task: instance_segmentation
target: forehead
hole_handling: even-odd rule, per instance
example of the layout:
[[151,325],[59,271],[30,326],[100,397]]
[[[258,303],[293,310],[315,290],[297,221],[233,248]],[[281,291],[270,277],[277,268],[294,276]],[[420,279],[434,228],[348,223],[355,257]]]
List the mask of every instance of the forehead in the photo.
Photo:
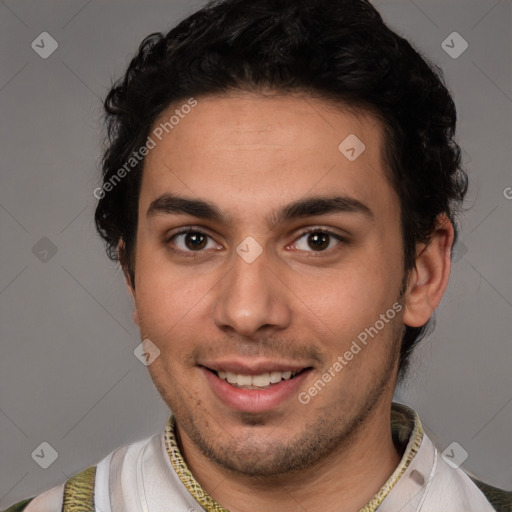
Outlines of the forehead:
[[164,193],[178,193],[191,197],[208,198],[241,215],[245,209],[248,216],[252,206],[262,208],[282,204],[285,196],[295,200],[308,194],[340,193],[364,203],[377,203],[375,207],[385,209],[398,201],[387,179],[384,164],[384,144],[383,129],[377,118],[368,112],[335,105],[331,102],[312,97],[284,95],[264,96],[260,94],[244,93],[198,98],[194,108],[182,108],[187,102],[175,104],[166,109],[155,123],[150,134],[156,144],[145,159],[140,200],[141,211],[145,211],[151,202]]

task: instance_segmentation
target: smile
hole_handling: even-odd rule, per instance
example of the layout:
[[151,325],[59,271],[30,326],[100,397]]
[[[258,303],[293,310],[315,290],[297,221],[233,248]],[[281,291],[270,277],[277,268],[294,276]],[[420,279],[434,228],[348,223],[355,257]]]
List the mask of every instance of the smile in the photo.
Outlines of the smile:
[[282,368],[244,368],[239,365],[232,365],[229,369],[220,365],[216,369],[206,366],[199,366],[215,399],[230,410],[258,413],[268,412],[291,403],[295,403],[294,398],[304,385],[306,379],[313,369],[311,366],[291,369]]
[[216,371],[212,370],[218,377],[224,380],[233,386],[243,389],[266,389],[273,385],[293,378],[306,369],[299,371],[278,371],[266,372],[255,375],[239,374],[222,370]]

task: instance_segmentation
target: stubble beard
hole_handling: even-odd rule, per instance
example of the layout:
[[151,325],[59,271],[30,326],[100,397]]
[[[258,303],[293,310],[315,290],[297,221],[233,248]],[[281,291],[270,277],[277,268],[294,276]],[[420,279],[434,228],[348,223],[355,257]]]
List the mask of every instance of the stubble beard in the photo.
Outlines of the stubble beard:
[[[238,439],[229,433],[224,435],[225,440],[220,440],[209,427],[210,422],[222,431],[222,427],[203,406],[200,400],[193,399],[199,409],[195,412],[183,408],[171,397],[158,378],[158,372],[150,372],[156,387],[176,418],[178,443],[180,436],[180,430],[184,432],[202,454],[227,472],[247,477],[255,477],[261,480],[295,474],[320,463],[335,452],[342,453],[356,441],[361,431],[386,394],[392,393],[396,379],[396,370],[399,352],[402,326],[397,323],[391,326],[392,338],[386,360],[379,367],[379,372],[373,375],[373,386],[357,401],[350,397],[346,397],[336,406],[322,408],[316,418],[305,425],[300,433],[290,439],[283,441],[269,441],[258,434],[259,425],[265,425],[267,420],[265,415],[239,414],[240,423],[255,429],[255,436],[247,435],[247,428]],[[188,393],[181,385],[182,392]],[[349,410],[351,417],[346,417]],[[373,340],[377,342],[385,340]]]

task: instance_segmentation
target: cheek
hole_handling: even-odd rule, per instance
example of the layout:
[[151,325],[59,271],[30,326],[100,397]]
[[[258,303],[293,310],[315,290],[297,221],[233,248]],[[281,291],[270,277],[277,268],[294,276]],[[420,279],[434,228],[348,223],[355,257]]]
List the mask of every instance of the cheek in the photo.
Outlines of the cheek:
[[171,337],[177,330],[181,332],[192,314],[196,314],[202,306],[201,297],[201,290],[189,283],[185,285],[178,279],[171,279],[161,273],[153,280],[149,275],[137,294],[137,307],[141,324],[141,328],[158,337]]
[[[165,340],[171,339],[178,342],[188,330],[193,331],[199,325],[204,325],[203,320],[209,316],[208,304],[209,292],[214,287],[215,281],[214,274],[210,272],[204,274],[194,271],[193,266],[183,267],[172,266],[165,256],[164,251],[152,250],[148,247],[141,249],[138,255],[136,271],[136,301],[142,336],[156,339],[155,343],[163,345]],[[198,324],[198,316],[202,318]]]
[[[324,346],[330,344],[330,351],[338,353],[345,350],[361,333],[364,340],[364,333],[378,322],[379,339],[394,339],[394,334],[391,328],[397,316],[393,306],[400,307],[397,303],[402,277],[400,255],[391,255],[386,259],[382,258],[383,253],[376,249],[357,256],[351,261],[333,271],[327,276],[318,275],[316,280],[300,278],[309,291],[302,293],[304,302],[320,321],[318,324],[321,329],[326,331],[327,336],[323,341]],[[385,315],[385,325],[382,329],[381,315]],[[378,346],[387,350],[388,343],[382,343]],[[386,316],[387,310],[391,310],[391,314]],[[398,319],[398,329],[401,324]]]
[[350,317],[364,317],[369,314],[382,313],[382,308],[387,309],[397,299],[402,278],[401,257],[399,253],[395,254],[385,253],[380,245],[374,244],[372,248],[357,250],[337,268],[318,276],[318,281],[310,283],[310,288],[313,292],[317,302],[326,311],[336,309],[344,316],[343,311],[350,312]]

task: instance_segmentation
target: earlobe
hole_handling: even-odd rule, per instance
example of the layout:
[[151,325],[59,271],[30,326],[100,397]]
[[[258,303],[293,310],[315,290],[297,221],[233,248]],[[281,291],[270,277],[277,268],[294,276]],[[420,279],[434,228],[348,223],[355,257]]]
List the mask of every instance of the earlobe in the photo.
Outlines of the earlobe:
[[135,306],[132,313],[132,319],[135,324],[140,327],[140,323],[139,318],[137,307]]
[[451,250],[454,239],[454,232],[453,225],[445,214],[440,214],[437,219],[435,228],[428,243],[418,244],[415,266],[409,273],[407,290],[405,299],[403,320],[404,324],[413,327],[419,327],[426,324],[441,301],[448,283],[451,267]]

